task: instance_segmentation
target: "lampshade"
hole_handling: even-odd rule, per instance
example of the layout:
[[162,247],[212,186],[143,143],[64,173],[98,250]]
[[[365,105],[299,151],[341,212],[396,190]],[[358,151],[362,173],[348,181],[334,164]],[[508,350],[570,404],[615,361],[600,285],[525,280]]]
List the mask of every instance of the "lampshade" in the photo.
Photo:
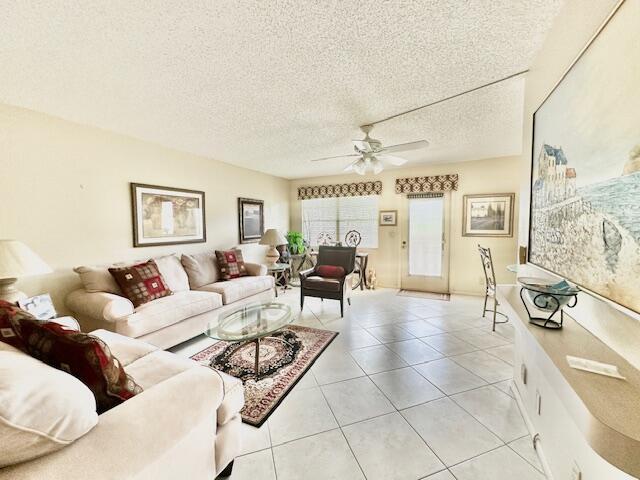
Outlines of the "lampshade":
[[288,244],[288,240],[276,229],[267,229],[263,235],[259,243],[259,244],[264,245],[276,246]]
[[32,275],[45,274],[53,271],[42,259],[25,244],[16,240],[0,239],[0,279],[9,278],[17,278]]

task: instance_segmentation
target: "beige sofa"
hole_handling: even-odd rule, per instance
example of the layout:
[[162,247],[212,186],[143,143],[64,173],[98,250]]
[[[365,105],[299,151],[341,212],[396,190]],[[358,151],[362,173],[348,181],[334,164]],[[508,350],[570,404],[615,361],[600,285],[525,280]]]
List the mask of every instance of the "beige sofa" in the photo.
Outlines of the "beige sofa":
[[103,480],[136,480],[213,479],[222,472],[227,474],[234,458],[240,453],[240,411],[244,401],[242,384],[239,380],[143,342],[104,330],[91,332],[105,341],[127,371],[145,390],[141,393],[99,416],[95,412],[95,400],[89,389],[72,376],[49,366],[0,341],[0,465],[10,465],[0,469],[0,480],[63,480],[80,479]]
[[267,274],[266,266],[245,262],[249,275],[227,281],[221,281],[214,252],[210,251],[194,255],[171,255],[154,258],[160,271],[173,294],[169,296],[157,299],[136,308],[121,292],[106,267],[78,267],[74,270],[80,275],[84,288],[71,292],[66,299],[66,305],[75,315],[84,331],[104,329],[142,340],[163,349],[176,345],[203,333],[208,323],[216,320],[221,313],[250,303],[273,300],[275,293],[275,282],[273,277]]

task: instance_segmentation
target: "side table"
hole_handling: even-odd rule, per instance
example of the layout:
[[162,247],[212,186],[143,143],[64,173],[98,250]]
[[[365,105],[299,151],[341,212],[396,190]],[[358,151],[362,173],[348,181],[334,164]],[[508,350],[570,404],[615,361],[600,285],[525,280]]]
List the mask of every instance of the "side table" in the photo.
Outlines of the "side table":
[[279,282],[282,282],[283,291],[286,291],[288,287],[291,267],[288,263],[274,263],[276,264],[267,265],[267,272],[274,277],[275,283],[275,294],[278,298],[278,292]]

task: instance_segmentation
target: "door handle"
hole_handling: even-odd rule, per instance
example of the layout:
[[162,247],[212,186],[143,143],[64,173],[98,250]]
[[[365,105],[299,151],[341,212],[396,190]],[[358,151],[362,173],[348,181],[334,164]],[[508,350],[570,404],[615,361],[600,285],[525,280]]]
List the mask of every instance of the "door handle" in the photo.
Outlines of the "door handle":
[[402,241],[401,247],[403,248],[401,249],[405,249],[407,245],[407,241]]

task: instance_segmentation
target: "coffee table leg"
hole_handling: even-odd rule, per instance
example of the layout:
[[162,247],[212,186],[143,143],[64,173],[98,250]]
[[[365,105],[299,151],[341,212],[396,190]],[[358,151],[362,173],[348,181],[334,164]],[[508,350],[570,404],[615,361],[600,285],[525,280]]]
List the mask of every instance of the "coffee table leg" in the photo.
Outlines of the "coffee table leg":
[[255,341],[256,348],[255,349],[255,374],[256,382],[257,380],[258,382],[260,373],[259,372],[259,363],[260,343],[260,338],[256,338]]

